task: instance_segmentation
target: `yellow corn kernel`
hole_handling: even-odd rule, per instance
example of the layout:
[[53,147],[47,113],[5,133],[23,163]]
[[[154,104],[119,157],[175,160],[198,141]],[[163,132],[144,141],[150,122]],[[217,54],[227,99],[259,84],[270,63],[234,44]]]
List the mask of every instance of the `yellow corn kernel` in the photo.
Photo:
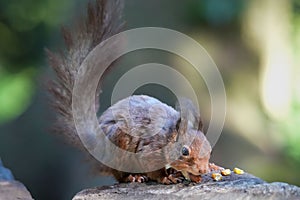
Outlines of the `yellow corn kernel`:
[[216,181],[218,181],[222,180],[222,175],[219,173],[212,173],[212,178]]
[[244,174],[244,171],[243,170],[238,168],[235,168],[233,169],[234,173],[239,174]]
[[231,170],[229,169],[225,169],[221,171],[221,173],[223,176],[227,176],[231,174]]

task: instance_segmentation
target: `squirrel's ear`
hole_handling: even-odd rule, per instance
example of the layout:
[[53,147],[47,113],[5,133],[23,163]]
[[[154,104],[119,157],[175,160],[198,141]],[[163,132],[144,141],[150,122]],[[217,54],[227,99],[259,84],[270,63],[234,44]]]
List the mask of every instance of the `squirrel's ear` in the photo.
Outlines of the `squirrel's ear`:
[[193,129],[200,130],[202,133],[203,131],[203,124],[201,119],[200,114],[198,110],[191,100],[190,100],[186,98],[179,98],[177,103],[176,104],[176,110],[180,112],[181,116],[181,122],[185,121],[186,125],[188,125],[189,124]]
[[180,117],[177,121],[176,126],[176,130],[179,131],[181,120],[181,119]]
[[199,130],[204,133],[205,136],[205,133],[203,132],[204,130],[203,131],[204,127],[204,126],[200,116],[199,115],[198,122],[198,130]]
[[187,132],[188,126],[188,121],[184,118],[179,118],[176,124],[176,129],[179,134],[185,134]]

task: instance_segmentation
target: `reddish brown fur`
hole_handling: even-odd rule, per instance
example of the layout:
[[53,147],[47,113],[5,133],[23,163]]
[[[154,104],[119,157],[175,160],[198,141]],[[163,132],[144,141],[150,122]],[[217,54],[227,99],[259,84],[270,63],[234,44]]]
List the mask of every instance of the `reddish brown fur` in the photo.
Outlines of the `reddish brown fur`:
[[[190,148],[190,155],[188,156],[182,156],[177,160],[171,163],[170,165],[175,169],[179,171],[185,171],[194,175],[200,175],[209,172],[209,161],[211,150],[211,146],[202,132],[193,130],[188,130],[195,133],[196,135],[192,143],[189,148]],[[191,137],[193,137],[193,134],[191,134]]]

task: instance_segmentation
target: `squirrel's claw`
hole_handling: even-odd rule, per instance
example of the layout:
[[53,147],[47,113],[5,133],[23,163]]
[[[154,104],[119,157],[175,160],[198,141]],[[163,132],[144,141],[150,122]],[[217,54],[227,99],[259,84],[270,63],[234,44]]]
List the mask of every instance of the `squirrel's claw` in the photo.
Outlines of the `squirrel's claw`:
[[173,182],[169,179],[167,178],[169,177],[164,177],[162,178],[157,182],[161,182],[160,183],[168,185],[172,183]]
[[201,175],[196,175],[190,174],[189,176],[191,181],[196,183],[200,183],[202,179]]
[[181,183],[183,180],[182,176],[178,176],[175,174],[170,174],[168,177],[168,179],[172,181],[172,183]]
[[180,183],[183,181],[182,177],[178,177],[175,175],[171,174],[169,175],[164,177],[158,180],[158,182],[162,183],[163,184],[167,184],[165,185]]
[[147,177],[143,175],[134,175],[134,176],[130,174],[127,178],[127,181],[130,182],[137,182],[141,183],[146,182],[148,181],[148,177]]

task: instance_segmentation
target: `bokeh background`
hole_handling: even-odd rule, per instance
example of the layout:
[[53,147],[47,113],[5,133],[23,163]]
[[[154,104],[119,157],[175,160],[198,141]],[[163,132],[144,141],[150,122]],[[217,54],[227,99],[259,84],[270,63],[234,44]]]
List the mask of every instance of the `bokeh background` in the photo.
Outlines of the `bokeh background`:
[[[125,2],[124,17],[127,29],[146,26],[156,26],[170,28],[186,34],[198,41],[209,53],[217,65],[223,77],[227,94],[227,115],[223,132],[214,149],[212,159],[218,164],[230,168],[239,167],[268,181],[282,181],[300,186],[300,15],[300,0],[279,0],[275,2],[271,0],[198,0],[182,1],[166,0],[162,1],[156,0],[149,1],[129,0]],[[87,0],[25,0],[21,1],[15,0],[6,1],[0,0],[0,156],[5,166],[11,169],[16,179],[24,183],[35,199],[57,199],[68,200],[83,188],[114,183],[113,178],[95,176],[91,171],[84,155],[68,145],[60,138],[51,133],[51,127],[56,116],[49,105],[49,96],[46,90],[48,80],[53,78],[53,73],[47,65],[44,49],[58,50],[63,47],[59,29],[63,25],[70,26],[78,16],[84,14]],[[202,95],[201,112],[207,127],[210,117],[210,101],[203,82],[193,79],[193,83]],[[146,52],[137,57],[138,63],[154,62],[153,57],[161,52]],[[180,65],[181,61],[176,58],[168,60],[172,66]],[[193,72],[190,68],[184,68],[186,76],[192,76]],[[164,100],[164,91],[153,95]],[[111,88],[104,86],[104,91],[109,93]],[[115,74],[119,74],[123,70],[119,67]],[[147,85],[140,91],[147,91]],[[104,94],[103,99],[107,98],[109,94]]]

